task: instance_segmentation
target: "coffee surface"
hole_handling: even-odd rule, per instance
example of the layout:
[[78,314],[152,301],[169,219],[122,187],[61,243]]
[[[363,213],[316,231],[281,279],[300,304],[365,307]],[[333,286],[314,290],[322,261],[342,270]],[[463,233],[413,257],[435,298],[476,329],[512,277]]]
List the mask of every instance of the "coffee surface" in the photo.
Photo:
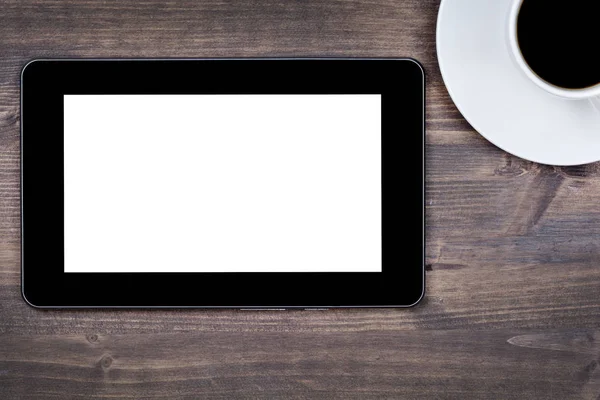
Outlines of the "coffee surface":
[[556,86],[571,89],[580,89],[600,84],[600,0],[569,0],[565,1],[549,0],[523,0],[517,23],[517,35],[519,46],[525,60],[532,70],[542,79]]

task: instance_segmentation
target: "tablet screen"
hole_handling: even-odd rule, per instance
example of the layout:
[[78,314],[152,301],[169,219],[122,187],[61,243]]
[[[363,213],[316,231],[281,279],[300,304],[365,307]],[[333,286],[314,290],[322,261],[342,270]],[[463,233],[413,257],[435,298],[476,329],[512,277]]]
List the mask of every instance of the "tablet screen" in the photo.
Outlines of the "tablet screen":
[[382,188],[381,95],[64,95],[64,272],[382,272]]

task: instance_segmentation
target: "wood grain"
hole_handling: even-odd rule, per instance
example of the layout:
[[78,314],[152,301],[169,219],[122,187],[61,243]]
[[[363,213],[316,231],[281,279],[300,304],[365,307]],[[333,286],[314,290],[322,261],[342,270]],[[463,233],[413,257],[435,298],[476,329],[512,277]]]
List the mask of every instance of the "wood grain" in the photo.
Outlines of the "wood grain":
[[256,398],[260,399],[289,398],[308,399],[317,398],[352,399],[400,398],[407,399],[438,398],[452,399],[481,398],[522,399],[526,398],[563,399],[591,398],[600,381],[596,359],[598,348],[594,343],[600,335],[599,331],[560,332],[552,334],[522,335],[514,331],[471,332],[451,330],[447,331],[424,331],[417,335],[407,332],[372,332],[344,335],[333,333],[318,334],[268,333],[238,335],[231,333],[96,335],[6,336],[0,349],[0,384],[8,398],[70,399],[99,397],[104,398]]
[[[597,399],[600,394],[598,331],[600,324],[600,164],[563,168],[535,165],[504,153],[480,137],[458,113],[442,82],[435,54],[435,26],[439,0],[228,1],[156,0],[132,1],[3,0],[0,4],[0,399],[44,398],[360,398]],[[419,306],[408,310],[342,310],[323,312],[160,311],[38,311],[27,306],[20,297],[19,192],[19,70],[29,59],[44,57],[218,57],[223,56],[349,56],[414,57],[423,63],[427,74],[427,296]]]

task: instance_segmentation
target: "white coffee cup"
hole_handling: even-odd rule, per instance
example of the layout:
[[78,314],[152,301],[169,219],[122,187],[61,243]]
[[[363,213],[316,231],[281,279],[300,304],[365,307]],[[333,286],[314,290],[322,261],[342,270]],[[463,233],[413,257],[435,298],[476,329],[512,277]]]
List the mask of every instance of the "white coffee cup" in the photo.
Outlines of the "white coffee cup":
[[600,83],[593,86],[580,89],[571,89],[559,87],[551,84],[542,79],[529,67],[522,54],[518,43],[517,32],[517,25],[518,17],[522,4],[524,0],[513,0],[509,13],[508,28],[508,42],[511,54],[513,59],[527,77],[539,87],[552,94],[560,97],[575,100],[589,100],[600,113]]

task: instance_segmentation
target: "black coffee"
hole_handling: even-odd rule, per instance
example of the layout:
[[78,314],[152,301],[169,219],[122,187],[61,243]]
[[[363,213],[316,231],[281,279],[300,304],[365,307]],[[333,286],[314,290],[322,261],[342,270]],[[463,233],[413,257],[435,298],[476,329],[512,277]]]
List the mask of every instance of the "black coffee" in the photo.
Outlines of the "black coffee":
[[571,89],[580,89],[600,84],[600,0],[523,0],[517,23],[517,36],[522,55],[532,70],[542,79],[556,86]]

